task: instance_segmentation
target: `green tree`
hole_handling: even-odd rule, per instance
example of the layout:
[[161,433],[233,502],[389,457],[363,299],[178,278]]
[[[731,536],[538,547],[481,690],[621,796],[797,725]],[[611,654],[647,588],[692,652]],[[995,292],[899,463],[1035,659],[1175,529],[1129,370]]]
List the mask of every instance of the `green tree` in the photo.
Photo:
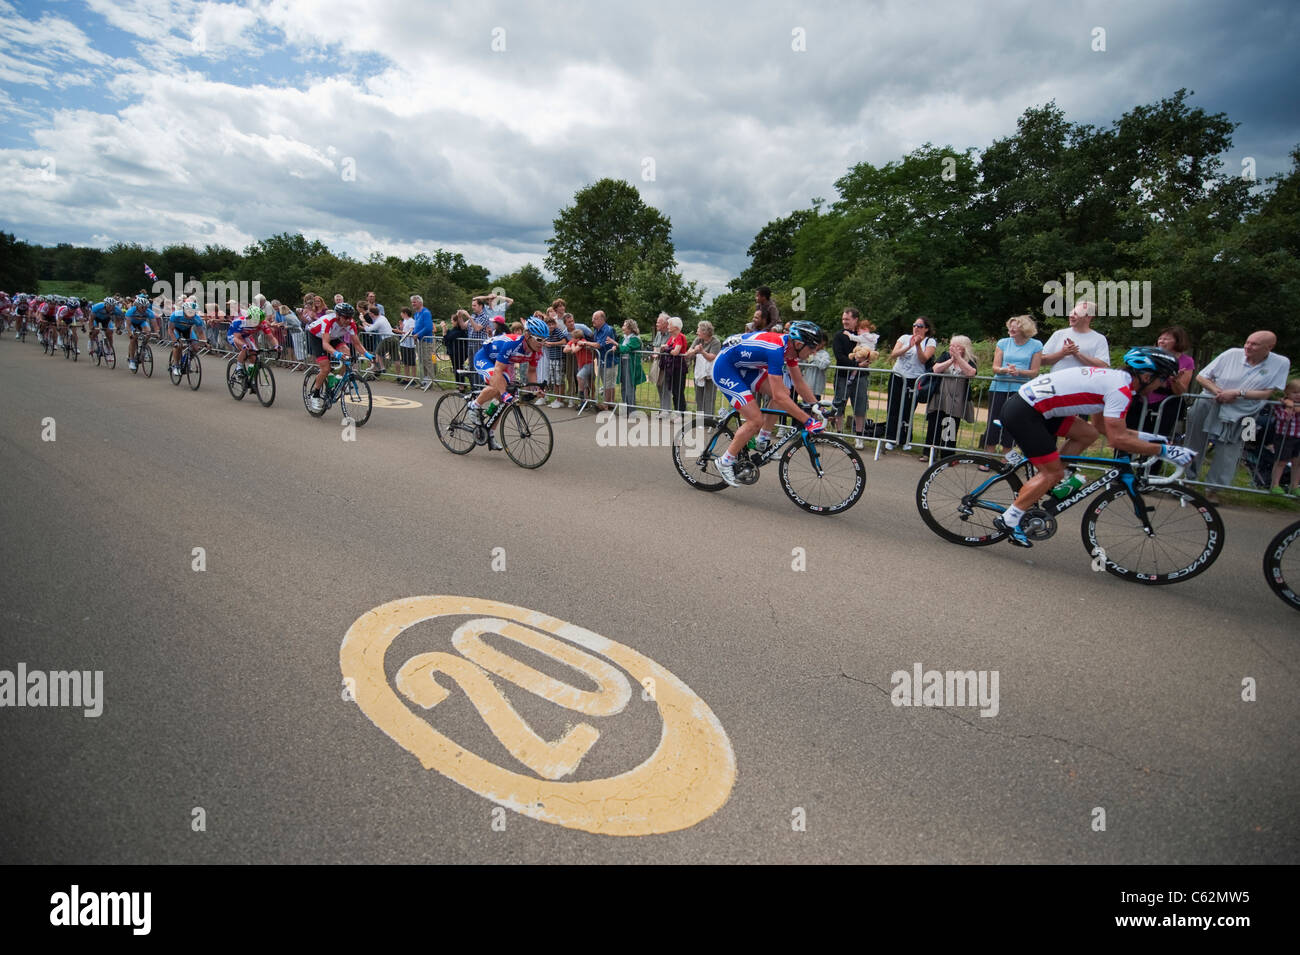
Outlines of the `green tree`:
[[310,275],[328,274],[336,266],[337,260],[319,240],[308,241],[302,234],[282,233],[259,241],[247,247],[240,267],[243,280],[259,282],[262,293],[271,299],[278,299],[286,303],[299,303],[304,290],[317,291],[328,298],[327,293],[313,286],[304,287]]
[[788,216],[770,221],[760,230],[747,250],[751,263],[740,275],[727,284],[731,292],[746,291],[752,293],[760,286],[792,285],[796,236],[808,218],[815,214],[812,209],[794,211]]
[[528,263],[515,272],[500,277],[490,282],[491,286],[503,288],[507,296],[513,299],[513,304],[507,309],[507,318],[511,321],[522,320],[538,310],[545,312],[552,300],[548,284],[542,271],[532,263]]
[[554,236],[549,239],[545,267],[556,276],[555,291],[565,299],[570,311],[577,315],[586,315],[598,308],[608,309],[620,301],[621,290],[627,286],[634,270],[652,248],[662,245],[672,257],[671,222],[657,210],[643,202],[637,190],[628,182],[606,178],[578,191],[571,206],[565,207],[554,221]]
[[36,290],[40,279],[39,259],[36,248],[25,242],[17,240],[15,234],[0,231],[0,289],[15,292]]
[[170,281],[171,277],[152,264],[161,260],[157,250],[134,243],[115,243],[106,250],[96,277],[96,282],[114,294],[133,294],[144,286],[147,290],[152,287],[144,271],[144,266],[147,262],[154,268],[160,279]]
[[695,282],[686,282],[675,267],[671,248],[660,243],[649,248],[642,259],[635,264],[620,292],[616,309],[606,308],[611,320],[635,319],[641,328],[652,328],[660,310],[681,317],[685,323],[694,319],[702,301],[704,292]]

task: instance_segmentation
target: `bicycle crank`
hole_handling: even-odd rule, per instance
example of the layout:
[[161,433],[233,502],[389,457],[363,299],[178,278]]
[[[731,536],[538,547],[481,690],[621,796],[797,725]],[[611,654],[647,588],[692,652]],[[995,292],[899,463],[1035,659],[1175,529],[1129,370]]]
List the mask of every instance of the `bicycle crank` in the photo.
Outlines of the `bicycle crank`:
[[481,425],[477,425],[474,430],[474,438],[477,446],[483,446],[487,444],[488,440],[488,429]]
[[760,474],[759,469],[751,463],[738,459],[733,466],[733,472],[736,479],[741,485],[753,485],[758,481]]
[[1046,540],[1055,535],[1058,526],[1057,520],[1044,509],[1035,506],[1027,511],[1021,521],[1021,527],[1028,539],[1036,541]]

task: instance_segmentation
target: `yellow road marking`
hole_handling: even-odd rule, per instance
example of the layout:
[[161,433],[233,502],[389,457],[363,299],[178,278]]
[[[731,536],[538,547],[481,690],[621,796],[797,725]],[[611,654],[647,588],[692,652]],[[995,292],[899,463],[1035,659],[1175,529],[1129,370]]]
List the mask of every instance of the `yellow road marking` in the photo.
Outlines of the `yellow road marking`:
[[[677,677],[637,651],[578,626],[538,612],[495,601],[459,596],[421,596],[388,602],[364,614],[351,626],[339,650],[342,675],[354,682],[356,702],[376,726],[431,768],[483,797],[535,819],[599,834],[640,835],[681,830],[706,819],[725,803],[735,780],[735,760],[727,735],[708,705]],[[616,664],[639,685],[654,685],[653,701],[664,723],[656,752],[638,766],[613,778],[563,783],[600,736],[588,722],[574,724],[558,742],[546,742],[531,729],[487,676],[486,669],[556,704],[592,716],[622,713],[631,694],[627,678],[604,660]],[[448,616],[484,617],[459,626],[452,640],[465,657],[443,652],[417,654],[400,667],[396,687],[417,706],[430,710],[450,692],[434,678],[438,672],[455,681],[506,748],[542,779],[505,769],[459,746],[409,707],[387,681],[384,665],[388,648],[403,631],[423,621]],[[498,633],[584,673],[599,687],[586,692],[548,676],[488,646],[479,637],[486,632]]]
[[373,394],[372,392],[372,399],[373,407],[378,408],[407,409],[412,409],[422,407],[422,403],[411,399]]

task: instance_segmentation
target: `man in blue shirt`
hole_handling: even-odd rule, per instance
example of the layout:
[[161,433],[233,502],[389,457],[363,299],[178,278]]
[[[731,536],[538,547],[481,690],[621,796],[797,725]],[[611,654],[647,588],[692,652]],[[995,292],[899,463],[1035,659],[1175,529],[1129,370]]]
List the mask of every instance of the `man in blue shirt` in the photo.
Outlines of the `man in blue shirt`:
[[433,321],[430,311],[424,307],[422,296],[413,294],[410,299],[414,324],[412,334],[415,339],[419,355],[420,371],[422,378],[422,386],[426,389],[432,385],[432,371],[429,360],[433,337]]
[[598,346],[598,365],[599,374],[604,383],[604,403],[599,406],[602,411],[606,406],[613,407],[615,400],[615,386],[617,382],[617,336],[612,325],[608,324],[604,310],[597,310],[593,315],[593,340]]

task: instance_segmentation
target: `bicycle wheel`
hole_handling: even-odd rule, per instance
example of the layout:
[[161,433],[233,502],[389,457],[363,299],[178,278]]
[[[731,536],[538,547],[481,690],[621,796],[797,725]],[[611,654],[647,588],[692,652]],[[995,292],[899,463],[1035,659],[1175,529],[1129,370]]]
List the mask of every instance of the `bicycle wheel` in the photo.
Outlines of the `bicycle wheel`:
[[547,416],[532,404],[517,400],[502,416],[499,426],[499,432],[501,443],[509,458],[518,466],[529,469],[539,468],[548,460],[553,448],[553,431]]
[[71,359],[73,347],[70,339],[65,336],[63,340],[63,351],[65,360]]
[[828,435],[812,434],[807,447],[802,440],[792,441],[780,457],[778,469],[782,489],[794,504],[811,513],[829,515],[841,513],[852,507],[861,497],[865,488],[865,468],[860,456],[845,441]]
[[96,367],[99,367],[103,359],[103,354],[102,347],[97,339],[91,346],[91,351],[94,358]]
[[231,396],[237,400],[242,400],[248,389],[247,380],[239,363],[236,358],[231,358],[228,362],[226,368],[226,379]]
[[192,390],[199,390],[202,375],[200,358],[197,353],[191,356],[186,376],[188,383]]
[[255,384],[255,391],[259,400],[264,407],[269,407],[273,404],[276,393],[276,386],[274,374],[270,365],[265,365],[258,363]]
[[[313,410],[311,402],[311,392],[318,373],[314,368],[308,370],[304,375],[302,387],[302,395],[304,404],[309,414],[315,417],[322,417],[328,409],[328,401],[323,400],[320,411]],[[324,398],[328,390],[327,388],[322,390],[322,400]]]
[[1215,508],[1198,493],[1177,485],[1146,486],[1138,489],[1154,534],[1149,537],[1137,516],[1132,500],[1124,487],[1117,483],[1098,492],[1086,510],[1081,527],[1083,542],[1090,556],[1102,560],[1106,571],[1123,579],[1150,585],[1160,585],[1190,579],[1209,567],[1223,549],[1224,525]]
[[468,409],[464,396],[457,393],[448,393],[439,398],[434,410],[435,430],[438,438],[445,448],[455,454],[467,454],[476,444],[474,429],[465,423]]
[[152,376],[153,366],[153,357],[151,347],[147,344],[142,344],[138,350],[137,355],[137,365],[144,373],[147,378]]
[[115,368],[116,358],[114,348],[109,344],[105,350],[104,360],[106,365],[110,370]]
[[679,430],[674,433],[672,448],[673,462],[680,476],[691,486],[704,491],[712,492],[721,490],[729,486],[723,479],[717,469],[717,459],[724,453],[734,437],[739,415],[732,414],[726,418],[715,427],[709,428],[689,421]]
[[1296,593],[1300,585],[1300,546],[1296,543],[1300,538],[1300,521],[1281,530],[1270,542],[1264,554],[1263,567],[1265,577],[1271,589],[1286,603],[1300,611],[1300,593]]
[[373,403],[371,390],[367,382],[353,375],[343,385],[338,399],[342,409],[343,416],[354,421],[357,427],[363,426],[368,421],[371,414]]
[[[916,504],[921,517],[932,531],[947,541],[967,546],[985,546],[1002,541],[1006,535],[993,527],[993,520],[1013,503],[1022,486],[1020,471],[1016,469],[1001,477],[997,472],[1003,463],[1000,459],[976,454],[958,454],[938,461],[928,467],[919,480],[916,493]],[[989,485],[974,499],[974,492],[985,484]],[[979,471],[981,465],[989,467],[990,471]]]
[[169,364],[169,376],[174,386],[178,386],[182,378],[181,369],[181,362],[185,361],[183,352],[181,358]]

